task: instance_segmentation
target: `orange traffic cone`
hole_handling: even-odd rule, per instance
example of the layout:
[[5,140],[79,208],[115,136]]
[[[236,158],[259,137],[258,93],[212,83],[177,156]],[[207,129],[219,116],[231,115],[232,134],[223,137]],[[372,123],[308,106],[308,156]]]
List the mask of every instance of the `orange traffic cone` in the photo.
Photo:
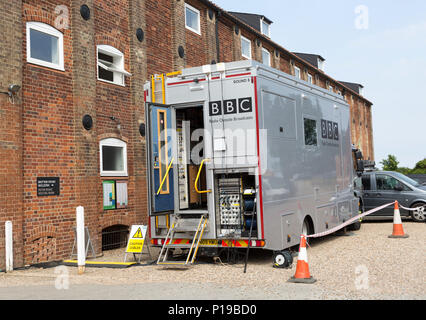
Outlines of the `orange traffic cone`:
[[407,238],[410,236],[406,234],[405,234],[403,229],[402,222],[399,209],[398,201],[395,202],[394,215],[393,232],[394,233],[388,237],[391,238]]
[[304,283],[311,284],[317,282],[315,281],[317,280],[310,276],[308,261],[307,256],[306,243],[306,239],[305,235],[301,235],[301,241],[299,251],[298,259],[296,268],[296,272],[294,276],[288,280],[288,282],[299,283]]

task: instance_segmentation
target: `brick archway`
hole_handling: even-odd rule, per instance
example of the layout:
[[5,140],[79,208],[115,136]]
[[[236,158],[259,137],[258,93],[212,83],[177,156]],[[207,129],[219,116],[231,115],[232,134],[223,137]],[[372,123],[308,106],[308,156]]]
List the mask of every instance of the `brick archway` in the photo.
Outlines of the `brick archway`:
[[56,245],[57,231],[55,226],[51,225],[42,225],[44,226],[39,226],[32,230],[28,239],[26,239],[25,252],[25,259],[26,263],[33,264],[41,263],[56,260]]

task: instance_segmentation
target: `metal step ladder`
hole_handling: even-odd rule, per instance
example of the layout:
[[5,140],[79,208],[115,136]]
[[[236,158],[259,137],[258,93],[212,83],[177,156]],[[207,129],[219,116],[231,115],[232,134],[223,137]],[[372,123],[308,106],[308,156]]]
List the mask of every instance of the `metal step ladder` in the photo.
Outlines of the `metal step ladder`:
[[[206,216],[202,215],[197,226],[191,225],[185,225],[185,219],[179,216],[176,216],[174,222],[169,230],[157,261],[157,265],[169,266],[178,267],[188,267],[192,265],[195,261],[199,246],[205,229],[207,224],[207,220]],[[169,253],[169,249],[189,249],[186,261],[179,261],[167,260]],[[194,232],[192,243],[186,244],[172,244],[176,233],[180,233],[182,232]]]

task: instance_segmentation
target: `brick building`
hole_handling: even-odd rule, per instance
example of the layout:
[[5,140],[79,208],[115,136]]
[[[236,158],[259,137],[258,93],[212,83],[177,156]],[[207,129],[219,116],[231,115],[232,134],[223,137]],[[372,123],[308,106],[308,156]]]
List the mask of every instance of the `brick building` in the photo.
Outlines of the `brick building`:
[[[371,117],[372,103],[363,97],[356,86],[334,80],[307,58],[290,52],[269,38],[270,20],[262,16],[246,21],[242,15],[225,11],[206,0],[16,0],[0,2],[2,17],[0,24],[1,37],[0,56],[2,68],[0,72],[0,91],[7,93],[0,96],[0,194],[3,201],[0,211],[0,269],[4,268],[5,253],[4,225],[7,220],[12,221],[14,233],[14,267],[68,258],[74,241],[75,207],[82,205],[85,209],[85,218],[97,254],[102,253],[102,231],[115,226],[127,226],[137,223],[147,223],[145,141],[140,132],[140,126],[144,121],[144,102],[143,85],[150,75],[178,70],[182,68],[252,58],[325,88],[341,93],[351,106],[353,142],[363,149],[366,158],[374,159]],[[120,190],[122,198],[103,200],[112,187]],[[10,84],[18,84],[22,89],[10,98],[6,91]]]

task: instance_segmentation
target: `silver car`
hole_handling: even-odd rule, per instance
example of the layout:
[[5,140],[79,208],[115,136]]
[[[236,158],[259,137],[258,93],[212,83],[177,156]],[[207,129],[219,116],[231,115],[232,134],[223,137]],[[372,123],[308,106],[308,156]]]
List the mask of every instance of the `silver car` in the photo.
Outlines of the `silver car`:
[[[372,171],[366,172],[362,175],[362,195],[360,200],[365,212],[380,206],[397,200],[399,204],[407,208],[418,208],[414,211],[410,211],[400,208],[401,217],[412,217],[415,222],[425,222],[426,190],[426,186],[398,172],[378,171]],[[378,217],[394,217],[394,206],[390,206],[380,211],[372,214],[369,216]]]

